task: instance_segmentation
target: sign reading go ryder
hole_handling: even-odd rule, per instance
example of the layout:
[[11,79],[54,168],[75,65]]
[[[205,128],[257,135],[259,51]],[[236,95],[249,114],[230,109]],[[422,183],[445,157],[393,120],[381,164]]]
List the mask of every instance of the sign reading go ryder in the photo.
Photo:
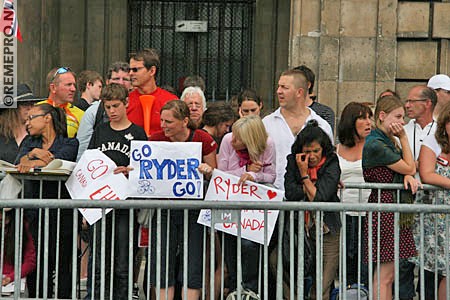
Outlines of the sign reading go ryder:
[[203,175],[197,170],[201,162],[201,143],[195,142],[165,142],[131,141],[130,165],[133,169],[129,174],[129,180],[130,196],[152,198],[184,198],[199,199],[203,198]]
[[[215,169],[208,187],[207,193],[204,201],[283,201],[284,195],[283,191],[260,184],[249,181],[238,185],[239,177]],[[254,210],[241,210],[241,218],[240,222],[241,230],[241,237],[264,245],[264,228],[267,227],[268,237],[268,241],[270,241],[277,219],[279,212],[278,210],[268,210],[266,223],[264,219],[264,210],[252,209]],[[228,211],[219,217],[215,224],[215,229],[221,231],[237,236],[237,227],[239,222],[233,221],[233,214],[237,215],[237,211]],[[211,222],[212,216],[210,210],[205,209],[200,212],[197,222],[200,224],[211,227]]]

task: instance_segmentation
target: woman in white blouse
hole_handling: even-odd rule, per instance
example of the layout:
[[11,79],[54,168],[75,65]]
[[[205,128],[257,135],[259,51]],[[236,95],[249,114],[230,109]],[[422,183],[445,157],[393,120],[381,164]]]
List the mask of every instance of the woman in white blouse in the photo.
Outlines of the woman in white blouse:
[[[348,182],[357,183],[359,182],[364,183],[362,168],[362,155],[365,139],[371,130],[373,112],[368,106],[357,102],[351,102],[343,109],[337,131],[339,142],[337,146],[337,153],[339,160],[341,171],[341,182]],[[363,223],[359,217],[362,213],[346,211],[346,241],[347,249],[346,266],[347,284],[352,284],[358,282],[367,283],[367,279],[366,268],[361,269],[362,278],[358,279],[358,266],[363,260],[361,255],[363,247],[362,243],[358,248],[358,241],[362,240],[358,230]],[[358,189],[344,189],[342,191],[341,201],[345,203],[366,203],[371,190],[363,190],[361,196]]]

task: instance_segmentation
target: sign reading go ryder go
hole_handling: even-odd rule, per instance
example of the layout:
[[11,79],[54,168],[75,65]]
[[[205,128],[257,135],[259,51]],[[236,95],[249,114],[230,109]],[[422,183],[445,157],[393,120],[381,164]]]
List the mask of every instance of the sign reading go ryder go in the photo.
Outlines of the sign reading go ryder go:
[[201,143],[195,142],[167,142],[131,141],[130,165],[133,169],[129,174],[130,197],[161,198],[180,198],[201,199],[203,196],[203,175],[197,170],[201,162]]

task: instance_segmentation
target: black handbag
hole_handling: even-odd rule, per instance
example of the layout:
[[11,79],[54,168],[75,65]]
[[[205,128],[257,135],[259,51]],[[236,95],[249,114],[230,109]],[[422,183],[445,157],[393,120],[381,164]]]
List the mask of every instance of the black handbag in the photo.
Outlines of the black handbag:
[[[315,272],[315,242],[311,237],[306,225],[304,227],[305,232],[304,235],[304,277],[313,276]],[[290,220],[291,219],[287,218],[284,226],[282,247],[283,263],[284,274],[288,276],[290,268],[290,235],[289,230],[290,224]],[[299,242],[298,227],[296,226],[298,223],[298,218],[294,217],[295,222],[294,229],[294,239],[293,243],[294,249],[294,275],[295,285],[297,280],[296,275],[297,277],[298,264],[297,257]],[[285,278],[287,282],[292,281],[288,279],[290,278]]]

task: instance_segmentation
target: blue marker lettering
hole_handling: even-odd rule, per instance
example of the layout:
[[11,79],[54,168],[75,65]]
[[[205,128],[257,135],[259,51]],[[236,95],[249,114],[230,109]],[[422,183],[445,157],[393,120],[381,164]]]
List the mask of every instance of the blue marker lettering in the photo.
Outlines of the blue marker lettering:
[[188,158],[187,161],[187,174],[188,179],[192,179],[192,174],[193,174],[195,179],[200,179],[198,172],[198,169],[197,169],[199,165],[200,164],[198,159],[192,158]]
[[152,162],[149,160],[141,160],[140,163],[140,172],[139,179],[152,179],[152,177],[150,174],[149,170],[151,170],[152,166]]
[[176,160],[177,168],[177,179],[184,180],[185,180],[187,176],[186,177],[185,170],[185,161],[182,159],[178,159]]

